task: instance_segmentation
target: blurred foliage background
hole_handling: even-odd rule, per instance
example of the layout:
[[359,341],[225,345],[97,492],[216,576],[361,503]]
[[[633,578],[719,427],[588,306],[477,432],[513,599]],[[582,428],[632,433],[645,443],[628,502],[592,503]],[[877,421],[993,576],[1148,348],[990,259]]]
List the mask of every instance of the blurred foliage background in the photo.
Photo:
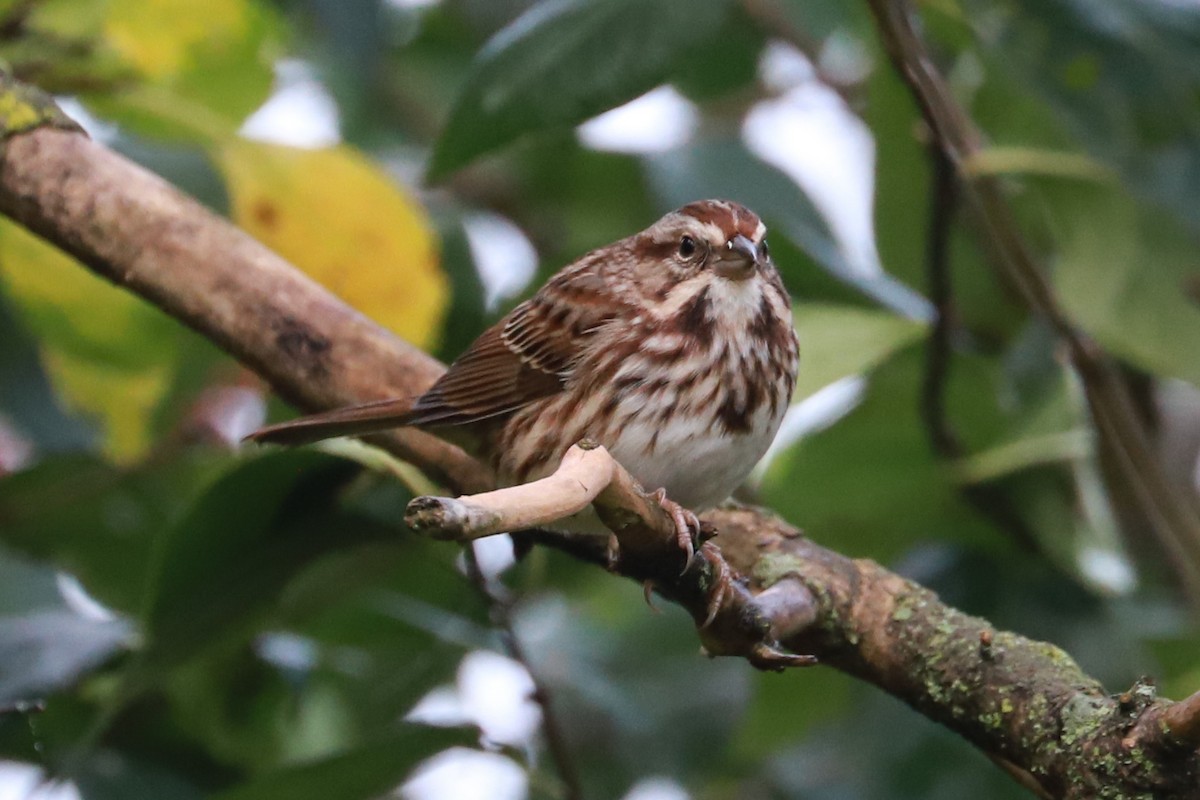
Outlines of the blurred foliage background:
[[[949,235],[950,343],[941,420],[959,446],[935,448],[928,399],[930,164],[920,114],[881,51],[866,4],[770,0],[0,0],[0,57],[17,76],[50,91],[100,139],[231,218],[373,318],[447,361],[554,269],[689,200],[718,195],[747,202],[769,223],[773,253],[794,298],[805,360],[785,440],[746,492],[836,550],[885,562],[999,626],[1059,643],[1115,692],[1146,674],[1175,697],[1200,687],[1194,604],[1177,580],[1195,554],[1166,556],[1108,475],[1079,382],[1048,325],[1025,312],[997,277],[976,216],[956,213]],[[291,413],[211,344],[6,221],[0,227],[0,782],[60,777],[45,796],[99,798],[565,797],[522,667],[503,656],[512,631],[557,713],[562,742],[589,798],[1010,798],[1024,793],[979,753],[879,691],[822,668],[777,675],[700,657],[690,622],[679,612],[648,613],[639,589],[554,553],[534,551],[493,581],[490,600],[464,572],[458,549],[413,537],[398,521],[419,479],[405,466],[346,444],[292,452],[237,448],[236,439],[263,419]],[[919,19],[956,96],[987,137],[976,171],[1000,176],[1025,234],[1074,320],[1117,357],[1175,491],[1194,494],[1200,473],[1200,8],[1171,0],[925,0]],[[478,723],[484,730],[404,724],[415,705],[422,719]],[[653,90],[653,103],[576,127]],[[651,141],[615,141],[614,125]],[[420,761],[452,749],[405,784]],[[505,557],[480,553],[485,572]]]

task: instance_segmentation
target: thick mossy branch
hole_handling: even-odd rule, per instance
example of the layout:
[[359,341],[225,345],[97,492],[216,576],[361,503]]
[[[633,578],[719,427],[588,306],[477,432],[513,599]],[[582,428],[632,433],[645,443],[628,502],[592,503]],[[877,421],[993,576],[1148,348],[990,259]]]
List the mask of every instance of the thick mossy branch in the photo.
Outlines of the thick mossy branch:
[[986,620],[968,615],[941,602],[932,592],[869,561],[849,559],[819,546],[782,521],[753,509],[725,509],[704,516],[721,531],[718,541],[731,568],[752,578],[748,587],[753,594],[778,581],[794,577],[806,585],[818,602],[816,620],[792,631],[779,631],[780,642],[791,651],[813,653],[823,662],[875,684],[1004,761],[1028,773],[1049,796],[1069,798],[1125,797],[1192,798],[1200,796],[1200,751],[1169,727],[1171,718],[1190,718],[1195,697],[1177,704],[1156,697],[1152,686],[1139,684],[1119,696],[1110,696],[1059,647],[993,628]]
[[[733,594],[701,636],[710,653],[740,655],[762,666],[775,666],[769,646],[775,641],[883,688],[963,736],[1053,797],[1195,798],[1200,780],[1200,756],[1194,743],[1197,698],[1173,705],[1142,685],[1111,698],[1060,649],[1002,631],[947,606],[925,589],[868,561],[853,560],[818,546],[766,511],[727,507],[702,517],[720,533],[694,570],[680,577],[681,555],[667,537],[625,535],[616,569],[631,579],[649,580],[701,622],[720,576],[717,557],[734,572]],[[208,337],[268,379],[284,395],[312,410],[387,396],[415,396],[440,374],[442,365],[364,319],[268,250],[158,178],[78,133],[43,127],[9,138],[0,152],[0,210],[79,259],[92,270],[143,297]],[[493,489],[487,469],[462,451],[414,430],[379,439],[381,445],[463,492]],[[608,562],[603,541],[541,531],[534,537],[602,565]],[[616,504],[600,517],[619,531],[642,523]]]

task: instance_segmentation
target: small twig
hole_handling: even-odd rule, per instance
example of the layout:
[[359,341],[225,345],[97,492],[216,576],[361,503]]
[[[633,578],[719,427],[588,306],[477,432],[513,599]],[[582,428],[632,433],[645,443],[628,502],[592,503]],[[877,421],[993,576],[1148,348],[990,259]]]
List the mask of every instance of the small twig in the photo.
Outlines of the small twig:
[[1196,748],[1200,748],[1200,690],[1187,698],[1171,705],[1164,710],[1161,718],[1165,728],[1165,733],[1178,742]]
[[922,388],[921,411],[934,451],[943,458],[956,459],[962,456],[961,443],[949,424],[945,413],[944,391],[949,372],[951,354],[952,312],[952,294],[948,252],[949,235],[958,201],[958,182],[951,164],[940,147],[930,146],[930,154],[933,182],[930,192],[930,218],[926,253],[929,298],[937,313],[929,334],[925,375]]
[[488,606],[492,621],[500,634],[502,644],[509,657],[522,665],[534,686],[533,699],[541,708],[541,725],[549,754],[559,775],[566,800],[583,800],[582,784],[578,769],[569,749],[562,727],[555,712],[551,692],[537,676],[513,625],[511,601],[491,589],[489,580],[480,567],[473,542],[467,542],[464,547],[464,555],[468,577]]
[[[945,406],[945,390],[950,371],[954,325],[952,281],[949,254],[949,237],[959,200],[959,178],[943,149],[932,142],[929,149],[933,180],[930,202],[930,218],[927,243],[928,292],[936,314],[929,336],[925,372],[922,388],[920,409],[934,452],[946,461],[958,461],[965,452],[960,440],[949,421]],[[982,515],[988,518],[1019,545],[1032,552],[1043,552],[1033,532],[1001,489],[983,484],[960,485],[962,497]]]
[[1183,590],[1193,602],[1200,604],[1200,504],[1195,495],[1169,480],[1155,455],[1127,388],[1111,358],[1086,334],[1079,329],[1058,300],[1053,287],[1022,234],[999,180],[993,175],[974,175],[966,166],[982,149],[981,134],[956,100],[913,23],[915,12],[908,0],[867,0],[886,50],[897,72],[908,86],[937,145],[964,181],[981,227],[994,252],[997,269],[1029,309],[1043,317],[1067,346],[1073,365],[1084,387],[1102,451],[1114,468],[1112,476],[1130,489],[1131,498],[1161,547],[1168,565],[1176,572]]

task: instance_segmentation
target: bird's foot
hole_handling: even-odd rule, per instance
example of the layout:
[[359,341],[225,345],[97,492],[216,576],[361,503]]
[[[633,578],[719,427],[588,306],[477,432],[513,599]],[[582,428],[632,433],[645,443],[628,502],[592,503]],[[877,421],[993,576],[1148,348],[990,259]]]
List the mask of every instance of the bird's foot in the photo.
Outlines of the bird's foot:
[[701,630],[708,628],[716,618],[726,599],[733,592],[733,573],[717,546],[709,540],[701,544],[701,552],[713,570],[713,578],[708,590],[708,602],[706,608],[706,618],[700,626]]
[[680,548],[685,554],[685,564],[681,574],[687,572],[694,563],[696,551],[696,544],[701,533],[701,524],[696,514],[667,497],[665,488],[660,488],[651,495],[652,499],[660,505],[673,521],[676,531],[676,538]]
[[618,568],[620,560],[620,547],[618,538],[615,533],[609,533],[606,543],[605,550],[605,555],[606,567],[609,572],[616,572]]

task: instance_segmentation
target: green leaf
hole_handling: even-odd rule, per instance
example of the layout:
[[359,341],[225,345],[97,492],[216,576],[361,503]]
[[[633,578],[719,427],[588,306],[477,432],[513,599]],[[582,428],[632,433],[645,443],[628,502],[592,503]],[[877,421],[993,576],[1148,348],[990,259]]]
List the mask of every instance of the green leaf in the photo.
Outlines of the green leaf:
[[[847,712],[855,687],[851,678],[833,670],[799,670],[785,674],[761,673],[754,677],[754,692],[745,723],[741,726],[734,745],[739,756],[750,764],[759,762],[763,753],[770,752],[793,740],[819,723],[832,721]],[[781,709],[788,709],[788,713],[781,713]]]
[[0,710],[25,700],[39,699],[76,681],[78,677],[130,643],[131,626],[125,620],[99,621],[84,618],[69,608],[58,586],[58,573],[53,568],[27,562],[0,548]]
[[87,449],[92,443],[95,434],[84,422],[65,413],[58,403],[42,364],[36,341],[19,325],[8,300],[0,290],[0,338],[5,344],[0,350],[0,411],[22,435],[28,436],[42,452]]
[[[742,88],[752,86],[758,75],[759,57],[763,47],[765,32],[751,19],[740,5],[734,5],[729,18],[705,40],[696,39],[685,51],[685,55],[673,72],[671,83],[686,96],[698,103],[718,99]],[[720,52],[720,58],[713,58],[714,52]]]
[[875,237],[882,264],[888,272],[910,285],[923,286],[926,280],[925,235],[929,216],[927,199],[931,182],[927,150],[914,135],[921,118],[906,85],[884,64],[874,69],[866,86],[864,120],[870,128],[876,144],[875,169]]
[[[1117,170],[1139,197],[1169,210],[1195,233],[1200,231],[1200,65],[1194,55],[1200,40],[1200,7],[1192,3],[1141,2],[1137,0],[1015,0],[1005,14],[995,14],[994,3],[973,0],[969,17],[980,29],[987,68],[1010,76],[1027,96],[1031,94],[1046,103],[1061,123],[1092,156]],[[1015,124],[1025,117],[1005,110]]]
[[88,755],[81,765],[72,764],[73,768],[69,776],[78,788],[81,796],[93,800],[202,800],[204,792],[174,769],[174,764],[164,764],[151,759],[136,757],[115,749],[103,749]]
[[[818,540],[851,555],[866,555],[885,563],[920,542],[942,538],[978,542],[999,541],[964,501],[951,469],[935,456],[918,410],[923,374],[924,354],[911,345],[875,369],[868,378],[868,387],[862,403],[836,424],[805,437],[778,457],[768,470],[760,490],[765,502]],[[948,414],[961,428],[979,438],[990,427],[997,427],[996,392],[992,364],[960,356],[956,359],[947,394]]]
[[273,79],[272,65],[279,41],[278,20],[267,5],[247,0],[211,0],[200,5],[189,0],[161,0],[149,5],[139,0],[109,0],[102,33],[106,44],[138,71],[142,81],[111,95],[94,95],[88,98],[98,109],[149,136],[222,138],[235,132],[242,121],[268,97]]
[[925,324],[885,312],[845,306],[816,305],[800,303],[795,310],[795,325],[800,338],[802,358],[795,399],[803,399],[819,389],[844,377],[866,373],[918,340],[925,334]]
[[445,749],[471,743],[479,734],[459,729],[444,729],[412,725],[404,725],[392,733],[361,747],[327,758],[299,764],[263,774],[243,785],[212,796],[209,800],[325,800],[336,797],[340,800],[369,800],[382,796],[399,785],[419,762]]
[[1196,356],[1196,343],[1200,341],[1200,308],[1185,295],[1186,283],[1200,274],[1196,243],[1168,218],[1142,210],[1118,188],[1075,183],[1050,187],[1048,195],[1054,204],[1060,244],[1054,282],[1067,312],[1112,352],[1154,375],[1177,377],[1200,387],[1200,361]]
[[1032,146],[987,146],[968,157],[963,164],[964,173],[971,176],[1017,174],[1036,174],[1096,181],[1110,181],[1113,177],[1110,171],[1090,157],[1077,153]]
[[101,603],[135,615],[144,605],[146,585],[154,542],[180,517],[198,487],[212,480],[228,462],[228,457],[194,454],[134,470],[123,470],[90,456],[66,456],[46,459],[31,468],[0,480],[0,541],[17,552],[72,572]]
[[1088,457],[1093,453],[1094,444],[1091,431],[1081,428],[1062,432],[1037,435],[1005,443],[962,459],[957,466],[960,479],[966,483],[981,483],[1036,466],[1061,462],[1071,462]]
[[147,644],[146,660],[152,665],[175,662],[219,639],[240,635],[274,603],[284,585],[301,569],[322,554],[389,535],[362,518],[339,513],[334,500],[338,491],[359,470],[354,464],[311,450],[271,453],[240,465],[214,484],[167,537],[152,579],[144,621]]
[[718,31],[730,12],[730,0],[710,0],[698,3],[687,0],[549,0],[535,6],[493,37],[477,56],[430,161],[428,178],[436,181],[479,156],[534,130],[567,128],[635,98],[669,79],[683,58]]

